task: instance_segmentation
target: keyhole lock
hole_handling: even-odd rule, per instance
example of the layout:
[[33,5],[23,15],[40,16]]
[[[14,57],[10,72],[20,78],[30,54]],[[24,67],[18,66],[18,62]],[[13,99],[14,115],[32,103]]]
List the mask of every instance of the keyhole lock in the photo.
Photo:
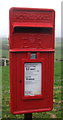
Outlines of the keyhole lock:
[[22,81],[23,80],[18,81],[21,83]]

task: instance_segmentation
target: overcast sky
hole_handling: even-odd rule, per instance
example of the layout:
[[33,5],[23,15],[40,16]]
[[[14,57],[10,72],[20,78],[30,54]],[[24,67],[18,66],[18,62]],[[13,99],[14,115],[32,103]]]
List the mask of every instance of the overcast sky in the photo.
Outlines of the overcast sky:
[[12,7],[24,7],[39,8],[50,8],[55,10],[56,14],[55,17],[56,15],[55,22],[55,36],[57,37],[61,37],[61,1],[63,0],[0,0],[0,37],[8,37],[9,35],[9,9]]

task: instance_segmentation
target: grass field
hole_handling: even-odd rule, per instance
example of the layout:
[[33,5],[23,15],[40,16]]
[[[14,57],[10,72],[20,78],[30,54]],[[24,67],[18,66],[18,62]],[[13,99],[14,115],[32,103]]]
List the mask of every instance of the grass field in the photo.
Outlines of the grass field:
[[5,58],[9,58],[9,51],[7,50],[3,50],[2,53],[2,57]]
[[[57,44],[56,48],[55,49],[55,60],[54,75],[54,93],[53,106],[53,110],[49,112],[34,113],[33,114],[33,120],[35,120],[35,118],[61,118],[61,112],[63,109],[61,104],[62,104],[63,104],[63,100],[62,103],[61,102],[61,92],[62,94],[61,89],[61,76],[62,78],[61,73],[61,60],[60,62],[61,58],[60,44]],[[8,118],[15,118],[15,120],[18,118],[23,118],[23,115],[13,115],[10,113],[9,104],[10,95],[9,92],[10,94],[9,81],[9,66],[4,67],[3,65],[2,70],[2,117],[7,119]],[[3,49],[3,56],[6,55],[4,56],[8,57],[8,51],[4,51]],[[1,70],[1,66],[0,68]]]

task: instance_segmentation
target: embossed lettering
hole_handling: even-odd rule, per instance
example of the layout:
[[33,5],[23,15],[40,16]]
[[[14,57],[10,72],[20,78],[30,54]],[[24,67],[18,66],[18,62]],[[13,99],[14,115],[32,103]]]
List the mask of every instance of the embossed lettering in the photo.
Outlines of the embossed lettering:
[[15,22],[17,19],[17,21],[26,22],[51,22],[51,15],[48,11],[48,14],[47,12],[43,13],[45,12],[38,13],[40,12],[22,12],[24,11],[20,12],[19,13],[18,11],[14,12],[14,16],[13,14]]

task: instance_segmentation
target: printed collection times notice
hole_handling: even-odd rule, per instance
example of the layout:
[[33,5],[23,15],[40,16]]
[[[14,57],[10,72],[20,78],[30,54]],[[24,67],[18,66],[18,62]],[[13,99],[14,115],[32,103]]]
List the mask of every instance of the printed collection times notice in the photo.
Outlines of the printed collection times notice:
[[42,83],[42,63],[25,63],[24,66],[24,74],[25,72],[24,77],[24,95],[27,96],[41,95]]

